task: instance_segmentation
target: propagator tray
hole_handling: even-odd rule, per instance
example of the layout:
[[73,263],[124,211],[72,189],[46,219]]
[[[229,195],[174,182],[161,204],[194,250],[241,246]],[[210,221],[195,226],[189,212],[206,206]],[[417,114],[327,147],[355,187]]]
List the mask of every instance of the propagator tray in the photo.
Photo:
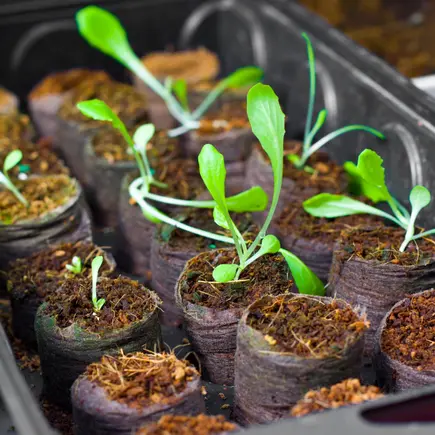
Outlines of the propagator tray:
[[[302,135],[307,104],[308,80],[305,43],[299,35],[303,30],[310,34],[316,51],[318,80],[317,109],[325,106],[329,113],[327,130],[362,121],[384,132],[389,139],[380,145],[366,135],[357,133],[336,139],[327,149],[340,162],[354,158],[366,147],[375,149],[384,159],[389,186],[398,198],[406,203],[411,185],[422,184],[435,192],[435,168],[433,164],[435,136],[435,101],[388,65],[294,2],[287,0],[219,0],[213,1],[185,0],[125,0],[96,2],[116,13],[128,30],[131,43],[138,54],[170,46],[175,43],[177,48],[204,45],[217,52],[222,60],[224,74],[246,64],[257,64],[265,69],[265,79],[279,95],[288,116],[287,134],[294,139]],[[53,0],[28,1],[1,2],[0,10],[1,54],[4,61],[0,70],[0,83],[24,98],[33,85],[50,72],[81,66],[104,68],[116,78],[123,79],[126,75],[121,66],[87,46],[77,33],[73,17],[76,10],[90,2],[80,1],[57,2]],[[423,435],[435,433],[435,386],[396,395],[390,395],[376,402],[249,429],[248,434],[274,434],[329,435],[348,432],[357,435],[393,434],[398,435]],[[49,435],[54,433],[42,416],[35,397],[41,382],[38,374],[20,373],[13,358],[4,331],[0,327],[0,387],[3,403],[0,409],[0,434]],[[208,412],[220,413],[222,402],[218,400],[219,386],[207,385],[209,393]],[[424,216],[428,227],[435,224],[435,200]],[[173,330],[165,330],[165,339],[170,343],[180,339]],[[232,392],[224,390],[230,402]]]

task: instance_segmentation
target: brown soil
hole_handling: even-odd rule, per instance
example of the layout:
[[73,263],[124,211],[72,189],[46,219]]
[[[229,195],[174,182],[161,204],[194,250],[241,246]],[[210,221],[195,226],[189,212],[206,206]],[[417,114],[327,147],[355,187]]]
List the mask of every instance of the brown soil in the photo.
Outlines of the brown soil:
[[48,139],[42,138],[36,144],[29,141],[12,142],[0,148],[0,163],[1,167],[8,153],[16,149],[22,150],[23,158],[18,166],[12,169],[9,174],[17,177],[19,173],[29,175],[34,174],[38,175],[69,174],[69,170],[52,150],[52,143]]
[[[302,143],[290,140],[284,141],[284,164],[283,177],[294,180],[297,184],[306,188],[312,188],[323,192],[338,193],[343,193],[347,186],[347,176],[342,166],[338,165],[330,159],[327,153],[320,151],[313,154],[307,161],[307,165],[314,169],[315,173],[310,173],[302,169],[298,169],[288,160],[287,155],[292,154],[300,155]],[[257,147],[261,152],[265,161],[270,161],[258,143]]]
[[238,429],[236,425],[230,422],[226,421],[225,417],[221,415],[217,416],[210,416],[201,414],[197,416],[186,416],[166,415],[160,418],[158,422],[149,425],[140,429],[136,433],[136,435],[206,435],[219,434],[227,432],[232,432]]
[[21,141],[31,129],[31,123],[30,119],[28,115],[18,114],[12,115],[0,115],[0,149],[2,149],[6,146],[12,142],[12,143]]
[[204,48],[200,48],[195,50],[182,51],[178,52],[159,52],[151,53],[143,57],[142,61],[148,70],[157,78],[163,79],[169,76],[173,79],[184,79],[190,83],[195,83],[200,81],[214,79],[219,72],[219,60],[216,54]]
[[[205,80],[200,82],[192,84],[189,88],[190,91],[207,93],[211,91],[219,82],[219,80]],[[249,92],[250,86],[245,88],[229,88],[225,89],[224,94],[237,96],[238,97],[242,96],[246,97],[248,90]]]
[[203,117],[200,122],[200,126],[196,133],[199,135],[203,135],[218,134],[230,131],[234,129],[241,129],[250,128],[250,124],[246,112],[246,102],[234,101],[236,102],[228,102],[223,104],[217,111],[211,112]]
[[368,215],[354,215],[342,217],[334,219],[320,218],[315,217],[305,212],[301,203],[296,201],[286,206],[284,210],[277,220],[277,224],[282,235],[286,236],[290,235],[310,240],[314,239],[327,245],[334,245],[342,230],[362,227],[376,227],[383,224],[383,220],[380,217]]
[[431,294],[426,293],[407,299],[403,305],[395,308],[390,315],[387,320],[386,326],[382,334],[382,350],[388,354],[392,359],[397,360],[420,371],[428,370],[435,371],[435,297],[433,293]]
[[115,279],[105,278],[100,278],[97,287],[97,297],[106,299],[104,306],[96,315],[91,299],[92,287],[91,279],[81,278],[74,278],[65,281],[60,288],[46,296],[47,305],[45,311],[45,315],[54,317],[59,328],[66,328],[74,324],[89,332],[98,333],[106,333],[123,328],[140,321],[149,313],[153,312],[157,307],[153,294],[139,283],[128,278],[120,277]]
[[368,327],[368,323],[365,319],[360,317],[348,306],[342,308],[336,300],[328,303],[309,297],[300,297],[292,298],[281,296],[268,301],[264,301],[264,305],[253,307],[247,319],[247,324],[262,333],[270,345],[275,347],[276,351],[304,357],[320,358],[331,357],[340,358],[344,351],[361,336]]
[[177,401],[177,395],[181,393],[186,389],[188,382],[198,378],[199,374],[194,367],[187,360],[180,360],[172,353],[143,353],[139,352],[125,355],[121,352],[120,356],[103,356],[101,360],[88,366],[85,375],[90,381],[95,383],[104,389],[109,400],[116,401],[134,408],[139,409],[157,404],[169,405]]
[[[205,238],[174,227],[170,225],[162,225],[159,235],[162,242],[166,242],[168,247],[175,250],[192,251],[201,252],[205,250],[227,247],[228,245],[214,240]],[[213,219],[213,210],[207,209],[190,209],[187,213],[176,218],[179,222],[207,231],[227,236],[230,236],[230,232],[216,225]],[[232,217],[237,227],[244,236],[245,240],[253,240],[259,230],[253,222],[250,214],[233,213]]]
[[[110,128],[99,130],[93,139],[93,148],[96,156],[103,158],[110,164],[122,161],[134,161],[134,154],[127,152],[131,149],[117,129]],[[169,161],[179,155],[180,149],[179,140],[176,138],[169,138],[166,131],[157,131],[147,147],[147,155],[151,165],[157,160]],[[128,130],[132,136],[135,131],[142,123],[141,123]]]
[[39,98],[48,95],[57,95],[69,91],[84,82],[103,82],[112,80],[106,72],[98,70],[91,70],[78,68],[51,74],[45,78],[37,85],[33,89],[29,95],[30,100],[31,99]]
[[93,99],[98,99],[103,100],[124,123],[132,123],[141,120],[141,124],[147,122],[148,118],[146,110],[146,102],[143,96],[139,93],[131,86],[126,84],[110,81],[111,82],[104,81],[102,82],[83,82],[74,88],[71,93],[64,101],[59,111],[59,116],[65,120],[80,123],[81,127],[85,129],[102,127],[106,123],[101,121],[94,120],[83,115],[76,106],[78,102]]
[[355,256],[368,260],[374,260],[383,263],[399,264],[404,266],[423,265],[428,263],[433,259],[435,251],[435,241],[429,238],[420,239],[409,244],[404,253],[398,251],[404,239],[405,232],[402,228],[388,227],[383,227],[378,229],[368,230],[357,229],[342,231],[340,239],[344,248],[336,254],[340,256],[345,260]]
[[9,190],[0,190],[0,221],[4,224],[12,224],[24,220],[30,220],[43,217],[46,214],[63,205],[77,193],[77,186],[76,181],[65,175],[49,175],[51,176],[31,178],[24,181],[18,180],[14,184],[29,203],[29,207],[24,206]]
[[239,281],[230,283],[215,283],[212,274],[215,267],[221,264],[229,264],[239,261],[236,252],[232,250],[223,252],[217,251],[211,251],[208,256],[200,258],[191,267],[187,273],[187,280],[181,283],[181,293],[184,300],[199,305],[222,310],[233,308],[244,308],[266,294],[277,295],[291,290],[293,283],[289,278],[290,273],[287,264],[281,255],[264,255],[250,265],[241,273]]
[[302,399],[292,408],[291,413],[292,417],[301,417],[308,414],[333,409],[339,408],[343,406],[354,405],[373,400],[383,397],[383,395],[378,387],[374,386],[362,386],[359,379],[347,379],[328,388],[325,387],[318,390],[309,390]]
[[[39,298],[43,298],[49,293],[58,288],[62,280],[71,278],[77,276],[67,270],[66,265],[71,263],[73,257],[78,256],[82,262],[82,272],[79,276],[91,278],[91,264],[93,259],[99,255],[104,255],[104,251],[92,243],[84,242],[78,242],[76,243],[66,243],[52,247],[34,254],[29,257],[16,260],[10,264],[7,274],[8,280],[8,286],[16,298],[23,298],[36,294]],[[99,276],[105,276],[112,271],[111,266],[105,261],[100,268]]]
[[52,403],[45,400],[41,404],[42,410],[45,417],[53,429],[57,430],[61,435],[73,435],[73,420],[72,413],[67,411]]

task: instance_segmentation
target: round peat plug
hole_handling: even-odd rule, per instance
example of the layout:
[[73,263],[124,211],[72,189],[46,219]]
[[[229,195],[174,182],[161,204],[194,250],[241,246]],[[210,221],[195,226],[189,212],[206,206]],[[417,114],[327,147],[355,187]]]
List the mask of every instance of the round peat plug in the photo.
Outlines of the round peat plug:
[[83,375],[76,380],[72,388],[72,395],[74,430],[75,435],[99,435],[103,433],[107,435],[130,435],[143,425],[156,421],[165,414],[180,415],[195,415],[205,411],[204,400],[201,393],[200,377],[196,369],[186,361],[177,359],[174,354],[147,352],[126,354],[122,353],[114,356],[103,356],[100,361],[89,365]]
[[364,344],[364,334],[368,325],[364,317],[344,301],[335,299],[300,295],[280,295],[278,296],[266,296],[255,302],[244,312],[239,324],[237,338],[237,350],[235,360],[235,390],[234,417],[243,425],[271,422],[288,416],[288,411],[299,399],[308,390],[329,385],[350,377],[358,377],[361,369]]

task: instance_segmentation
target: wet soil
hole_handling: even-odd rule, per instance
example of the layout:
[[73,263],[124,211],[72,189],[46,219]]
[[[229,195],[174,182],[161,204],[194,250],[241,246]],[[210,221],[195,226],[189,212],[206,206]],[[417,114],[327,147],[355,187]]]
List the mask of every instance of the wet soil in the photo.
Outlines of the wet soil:
[[44,399],[41,404],[42,411],[45,417],[53,429],[57,430],[60,434],[65,435],[73,435],[73,422],[72,413]]
[[83,115],[76,106],[78,102],[91,99],[100,99],[107,103],[114,113],[125,123],[130,123],[140,121],[145,124],[148,120],[146,108],[146,102],[142,94],[138,93],[132,86],[114,81],[103,81],[101,82],[83,82],[74,88],[66,98],[59,110],[58,114],[62,119],[79,123],[81,128],[85,129],[101,127],[107,123],[89,118]]
[[43,217],[43,216],[68,202],[77,192],[77,186],[76,181],[65,175],[49,175],[51,176],[31,178],[26,180],[18,180],[14,183],[20,192],[29,203],[28,208],[17,199],[13,193],[5,189],[0,191],[0,221],[4,224],[13,224],[23,220],[30,220]]
[[219,72],[219,60],[216,54],[202,47],[195,50],[191,50],[175,52],[159,52],[151,53],[143,57],[142,61],[148,70],[157,78],[163,79],[169,76],[174,80],[179,79],[184,79],[191,83],[195,83],[200,81],[214,79]]
[[29,135],[32,130],[31,122],[28,115],[18,114],[11,115],[0,115],[0,149],[2,149],[6,146],[12,142],[12,143],[21,141],[24,138]]
[[[214,240],[202,237],[169,225],[163,224],[160,229],[158,234],[161,242],[166,244],[169,249],[177,251],[192,251],[201,252],[206,250],[227,247],[228,245]],[[222,235],[231,237],[230,232],[220,227],[213,221],[213,209],[190,209],[186,214],[175,217],[177,220],[186,224],[203,230]],[[259,229],[253,222],[250,214],[233,213],[232,218],[240,232],[241,232],[246,240],[253,240],[258,233]]]
[[250,128],[250,124],[246,112],[246,103],[241,101],[236,101],[232,102],[226,102],[218,109],[205,115],[200,121],[200,126],[196,132],[199,136],[204,135],[219,134],[233,130]]
[[354,405],[373,400],[383,397],[383,395],[378,387],[370,385],[368,386],[361,385],[360,379],[347,379],[328,388],[326,387],[316,390],[309,390],[302,399],[292,408],[291,413],[292,417],[301,417],[308,414],[325,411],[329,409],[335,409],[344,406]]
[[53,151],[51,140],[42,137],[37,143],[23,140],[18,142],[11,142],[7,144],[0,145],[0,166],[3,166],[3,162],[8,153],[16,149],[22,150],[23,158],[20,163],[9,172],[9,174],[15,177],[23,178],[33,174],[38,175],[69,174],[69,170]]
[[428,238],[423,238],[410,243],[403,253],[398,250],[404,239],[405,233],[404,229],[392,227],[382,227],[377,229],[369,230],[355,229],[343,231],[340,238],[342,249],[336,253],[339,258],[345,261],[355,256],[368,260],[374,260],[383,263],[388,263],[397,264],[405,266],[422,265],[429,263],[433,259],[435,252],[435,240]]
[[264,302],[264,306],[257,306],[250,312],[247,318],[247,324],[262,333],[265,337],[266,341],[278,351],[303,357],[317,358],[334,357],[339,358],[350,345],[357,341],[368,327],[368,323],[364,318],[360,317],[348,306],[342,307],[335,299],[330,304],[314,298],[306,297],[289,298],[284,295]]
[[69,91],[84,82],[89,82],[87,83],[110,81],[112,80],[106,72],[103,71],[78,68],[51,74],[43,79],[40,83],[33,88],[29,95],[30,100],[31,99],[39,98],[48,95],[57,95]]
[[277,220],[277,225],[281,234],[285,237],[289,235],[306,239],[319,241],[326,245],[334,245],[342,230],[349,230],[353,228],[366,227],[375,227],[383,224],[383,220],[380,217],[368,215],[354,215],[331,219],[314,217],[304,211],[303,207],[301,202],[296,201],[287,205]]
[[90,381],[103,388],[109,400],[116,401],[134,408],[139,409],[157,404],[166,405],[173,403],[179,400],[176,396],[185,390],[189,382],[199,378],[197,370],[185,360],[177,359],[174,353],[143,353],[139,352],[125,355],[121,352],[120,356],[103,356],[101,361],[89,365],[84,375]]
[[[35,295],[39,298],[45,298],[45,296],[59,287],[61,281],[72,278],[76,276],[65,267],[71,263],[73,257],[76,256],[80,258],[82,263],[82,271],[79,276],[89,278],[91,277],[91,264],[93,259],[99,255],[104,255],[104,251],[99,247],[91,243],[85,242],[78,242],[76,243],[65,243],[36,253],[26,258],[16,260],[10,264],[7,274],[8,280],[8,287],[11,291],[14,298],[20,299]],[[113,272],[113,268],[105,261],[100,268],[99,275],[104,276]]]
[[235,250],[227,250],[225,251],[211,251],[208,256],[203,256],[190,263],[191,268],[187,271],[186,279],[181,281],[180,291],[184,300],[199,305],[222,310],[233,308],[244,308],[266,294],[276,295],[291,291],[293,284],[287,264],[281,255],[264,255],[250,265],[241,273],[239,281],[227,283],[219,283],[214,281],[212,274],[214,268],[221,264],[231,264],[239,261]]
[[387,320],[386,325],[382,333],[381,342],[382,351],[386,353],[393,359],[413,368],[418,371],[435,371],[435,294],[424,293],[407,299],[404,304],[393,309]]
[[[122,161],[134,161],[134,156],[125,140],[119,131],[109,127],[109,128],[98,131],[93,140],[93,148],[96,156],[103,158],[110,164]],[[167,162],[177,157],[180,153],[180,147],[178,138],[169,138],[166,131],[157,131],[147,146],[147,154],[151,166],[157,160],[162,160]],[[138,123],[133,127],[128,132],[133,135],[135,131],[142,123]]]
[[207,435],[218,434],[235,431],[237,430],[237,425],[227,421],[224,416],[209,416],[201,414],[197,416],[186,416],[166,415],[161,417],[159,421],[142,428],[136,432],[136,435]]
[[126,327],[143,319],[147,314],[152,312],[157,308],[156,299],[152,293],[136,281],[122,277],[114,279],[100,278],[97,285],[97,297],[107,300],[100,311],[96,314],[91,300],[92,286],[91,279],[81,278],[75,278],[67,280],[55,291],[45,297],[47,304],[44,314],[55,318],[58,328],[66,328],[74,324],[89,332],[102,334]]

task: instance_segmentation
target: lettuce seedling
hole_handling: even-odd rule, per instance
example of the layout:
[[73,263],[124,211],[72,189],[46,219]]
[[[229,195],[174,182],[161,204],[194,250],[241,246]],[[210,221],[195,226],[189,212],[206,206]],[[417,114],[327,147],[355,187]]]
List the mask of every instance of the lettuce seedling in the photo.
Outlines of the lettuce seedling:
[[103,262],[103,256],[99,255],[101,256],[96,256],[93,260],[91,265],[92,269],[92,301],[95,311],[99,312],[105,303],[105,299],[103,298],[98,299],[97,294],[97,287],[98,273],[101,266]]
[[83,269],[82,264],[81,258],[77,256],[74,256],[71,262],[71,264],[68,264],[66,265],[66,269],[76,275],[77,275],[81,274]]
[[17,187],[13,183],[8,175],[8,171],[9,171],[19,164],[23,157],[22,150],[13,150],[7,155],[4,161],[3,166],[3,171],[0,171],[0,184],[3,184],[8,190],[12,192],[15,196],[25,207],[30,206],[28,202],[19,191]]
[[316,90],[316,70],[314,50],[310,39],[306,33],[301,33],[306,42],[308,59],[310,88],[309,95],[309,101],[301,156],[294,154],[288,155],[288,159],[292,162],[295,167],[299,169],[304,169],[311,173],[314,170],[306,165],[309,157],[330,141],[343,134],[354,131],[365,131],[383,140],[385,137],[382,133],[373,128],[363,125],[356,124],[343,127],[328,134],[313,144],[313,140],[325,122],[327,117],[327,109],[322,109],[319,113],[317,119],[313,127],[312,125],[313,113],[314,109]]
[[357,214],[370,214],[380,216],[393,222],[405,230],[405,236],[399,252],[404,252],[408,244],[412,241],[435,233],[435,229],[415,234],[415,223],[420,211],[430,203],[431,195],[428,189],[420,185],[415,186],[411,191],[409,197],[411,208],[411,213],[391,195],[385,183],[385,176],[382,158],[374,151],[366,149],[359,155],[357,165],[347,161],[345,167],[351,174],[354,180],[359,183],[360,192],[374,203],[383,202],[388,204],[393,214],[385,212],[355,199],[342,195],[323,193],[306,200],[303,204],[305,211],[314,216],[319,217],[333,218]]
[[185,82],[178,80],[174,82],[169,77],[163,85],[151,74],[136,55],[129,43],[125,31],[117,17],[106,10],[95,6],[87,6],[76,13],[76,20],[79,32],[88,43],[102,52],[112,57],[138,76],[148,86],[164,100],[170,113],[182,126],[169,132],[172,137],[199,127],[199,119],[226,88],[240,88],[247,87],[256,83],[262,79],[263,71],[259,68],[251,66],[240,68],[221,81],[215,86],[196,110],[192,114],[188,108],[187,95],[187,86]]

